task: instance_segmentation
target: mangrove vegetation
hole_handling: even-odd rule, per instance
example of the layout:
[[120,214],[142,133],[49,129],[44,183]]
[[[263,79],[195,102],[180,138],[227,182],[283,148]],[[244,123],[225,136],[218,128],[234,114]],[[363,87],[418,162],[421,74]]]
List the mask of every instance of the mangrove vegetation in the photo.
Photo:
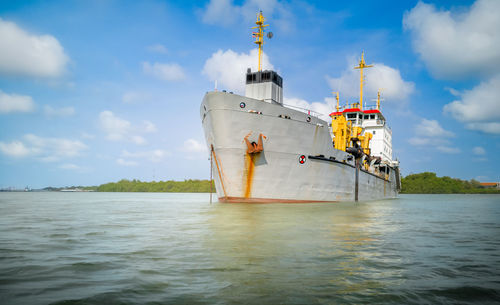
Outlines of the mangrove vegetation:
[[[167,181],[159,181],[145,182],[138,180],[131,180],[123,179],[115,183],[109,183],[103,184],[97,187],[96,191],[101,192],[163,192],[186,193],[209,193],[211,188],[210,187],[210,180],[193,180],[175,181],[171,180]],[[212,184],[212,191],[215,192],[215,188]]]
[[[485,188],[477,181],[473,179],[469,181],[448,177],[437,177],[436,173],[428,172],[411,174],[401,179],[402,187],[401,194],[476,194],[480,193],[491,194],[500,194],[500,189],[496,188]],[[163,192],[186,193],[209,193],[211,189],[209,180],[193,180],[175,181],[171,180],[167,181],[155,181],[147,182],[134,179],[134,180],[121,179],[121,181],[108,183],[97,186],[77,186],[60,188],[48,187],[42,190],[49,191],[58,191],[70,189],[77,189],[85,191],[110,192]],[[212,191],[215,192],[215,187],[212,182]]]
[[401,179],[402,187],[401,193],[404,194],[475,194],[479,193],[500,194],[500,190],[495,188],[486,188],[481,186],[479,182],[473,179],[469,181],[448,177],[437,177],[435,173],[429,172],[423,172],[425,173],[411,174]]

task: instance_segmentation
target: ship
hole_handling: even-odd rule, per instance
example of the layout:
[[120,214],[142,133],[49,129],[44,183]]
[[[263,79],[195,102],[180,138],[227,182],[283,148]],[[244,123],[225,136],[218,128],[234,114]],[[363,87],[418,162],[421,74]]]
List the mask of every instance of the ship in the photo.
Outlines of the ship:
[[[336,92],[337,105],[326,121],[314,111],[283,105],[283,78],[274,70],[262,70],[262,50],[266,25],[262,12],[257,15],[254,37],[259,49],[257,71],[246,70],[245,96],[216,88],[206,93],[200,107],[200,116],[210,157],[211,172],[219,202],[235,203],[239,202],[258,203],[280,202],[288,203],[356,201],[366,201],[396,198],[401,188],[399,162],[392,159],[392,132],[381,110],[379,90],[376,106],[363,107],[363,70],[372,66],[365,63],[363,51],[358,67],[360,74],[360,101],[343,106],[339,106],[339,93]],[[273,37],[268,31],[267,38]]]

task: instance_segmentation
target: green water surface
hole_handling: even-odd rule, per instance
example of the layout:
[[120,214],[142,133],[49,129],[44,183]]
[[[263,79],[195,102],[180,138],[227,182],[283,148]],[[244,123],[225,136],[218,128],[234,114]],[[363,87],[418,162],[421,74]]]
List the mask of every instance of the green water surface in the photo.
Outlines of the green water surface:
[[498,304],[500,300],[500,195],[402,195],[399,199],[360,203],[260,204],[209,204],[209,194],[137,193],[0,193],[0,304]]

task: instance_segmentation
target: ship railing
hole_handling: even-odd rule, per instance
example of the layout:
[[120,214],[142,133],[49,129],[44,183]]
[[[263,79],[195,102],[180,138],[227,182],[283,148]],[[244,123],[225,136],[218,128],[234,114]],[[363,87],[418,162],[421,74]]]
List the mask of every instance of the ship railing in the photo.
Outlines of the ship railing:
[[322,116],[324,116],[324,114],[314,111],[309,109],[296,106],[288,104],[283,104],[283,106],[303,112],[313,116],[319,118]]

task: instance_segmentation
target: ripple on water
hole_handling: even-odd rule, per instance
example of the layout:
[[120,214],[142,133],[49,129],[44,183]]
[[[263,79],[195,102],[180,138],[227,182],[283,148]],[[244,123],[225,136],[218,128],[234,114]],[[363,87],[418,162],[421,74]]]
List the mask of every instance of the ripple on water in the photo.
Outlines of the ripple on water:
[[404,196],[400,199],[356,204],[349,203],[294,205],[246,205],[208,204],[206,194],[54,194],[48,193],[0,194],[0,296],[5,304],[308,304],[489,304],[500,303],[500,204],[500,196]]
[[463,304],[470,302],[476,302],[480,304],[483,302],[487,303],[500,300],[500,293],[498,290],[487,288],[475,286],[460,286],[458,287],[442,288],[423,290],[418,290],[418,293],[424,298],[434,303]]

